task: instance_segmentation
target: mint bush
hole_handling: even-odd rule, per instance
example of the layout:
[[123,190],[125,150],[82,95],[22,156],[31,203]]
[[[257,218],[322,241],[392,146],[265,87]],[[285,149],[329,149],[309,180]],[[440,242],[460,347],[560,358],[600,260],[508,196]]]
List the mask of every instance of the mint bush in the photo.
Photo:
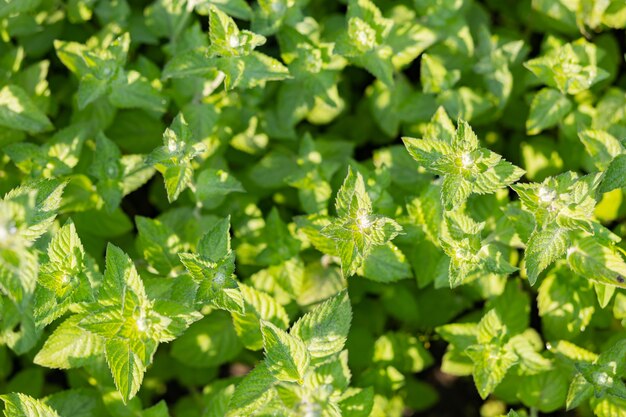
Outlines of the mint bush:
[[626,416],[626,140],[626,95],[623,67],[626,4],[621,0],[512,0],[401,0],[0,0],[0,379],[0,398],[6,417],[224,417],[271,416],[299,417],[502,416]]

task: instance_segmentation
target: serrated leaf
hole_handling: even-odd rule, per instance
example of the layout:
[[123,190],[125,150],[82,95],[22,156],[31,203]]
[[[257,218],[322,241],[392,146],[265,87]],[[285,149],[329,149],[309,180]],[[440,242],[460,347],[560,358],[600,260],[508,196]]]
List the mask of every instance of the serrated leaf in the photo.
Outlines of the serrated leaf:
[[575,239],[574,245],[569,248],[567,252],[567,258],[568,264],[574,272],[592,281],[622,288],[626,288],[626,262],[617,249],[604,245],[592,236]]
[[56,328],[54,332],[49,336],[41,350],[37,354],[33,360],[33,362],[41,366],[59,369],[68,369],[83,366],[104,352],[104,344],[102,338],[83,329],[77,325],[82,318],[79,314],[69,318]]
[[571,109],[572,105],[568,98],[555,89],[545,88],[537,93],[533,98],[530,109],[530,113],[526,122],[526,130],[529,135],[535,135],[546,129],[553,127],[565,117]]
[[60,417],[58,413],[52,408],[41,401],[24,394],[18,393],[13,393],[0,396],[5,405],[4,413],[5,417]]
[[577,374],[573,379],[570,384],[566,400],[566,406],[568,410],[578,407],[582,403],[592,397],[593,391],[593,385],[586,381],[582,374]]
[[53,127],[50,121],[46,116],[29,97],[23,89],[15,85],[5,85],[0,91],[0,125],[8,128],[25,131],[29,133],[34,134],[49,130]]
[[467,355],[471,358],[474,363],[473,375],[475,384],[481,398],[486,399],[489,394],[495,389],[504,378],[508,371],[518,360],[517,355],[509,351],[493,345],[474,345],[466,350]]
[[261,409],[266,403],[270,401],[273,395],[273,387],[279,382],[272,374],[264,361],[256,366],[237,386],[228,406],[229,411],[227,417],[236,417],[242,415],[250,414],[257,410]]
[[263,338],[260,329],[260,320],[268,321],[281,328],[286,329],[289,323],[289,318],[283,306],[278,303],[276,299],[267,294],[249,286],[240,284],[240,288],[245,304],[245,314],[232,316],[235,328],[245,347],[252,350],[260,350],[263,346]]
[[202,238],[198,244],[198,253],[210,260],[214,262],[217,262],[230,254],[231,250],[230,229],[230,215],[229,217],[218,220],[215,224]]
[[167,128],[163,135],[163,140],[164,146],[157,148],[151,154],[148,159],[163,176],[168,197],[168,201],[172,202],[176,200],[182,191],[186,189],[193,180],[193,167],[192,160],[205,149],[204,144],[195,142],[192,131],[182,114],[180,112],[175,118],[169,128]]
[[296,337],[292,336],[274,325],[270,322],[265,321],[261,321],[261,329],[265,354],[265,362],[268,369],[277,379],[282,381],[303,383],[304,376],[309,366],[310,359],[310,355],[303,341]]
[[527,248],[525,252],[526,266],[529,281],[531,285],[534,285],[540,273],[550,265],[566,253],[569,241],[567,230],[557,227],[551,227],[541,231],[534,231],[527,244]]
[[601,184],[599,188],[599,192],[604,193],[620,188],[626,187],[626,155],[619,155],[612,160],[605,171]]
[[607,132],[599,130],[585,130],[578,133],[579,138],[585,147],[588,153],[591,157],[596,167],[601,170],[606,170],[611,164],[613,160],[624,152],[624,147],[617,138]]
[[318,305],[310,312],[299,319],[290,330],[290,334],[298,338],[303,341],[312,358],[322,358],[340,352],[343,348],[349,332],[352,315],[352,311],[350,302],[347,291],[345,290]]
[[168,274],[175,268],[180,265],[177,254],[182,248],[182,243],[177,235],[165,224],[158,220],[155,220],[140,216],[136,216],[135,221],[138,230],[137,247],[139,251],[152,267],[158,272],[164,275]]
[[145,367],[144,363],[147,359],[137,350],[138,346],[133,346],[133,341],[115,338],[106,341],[105,349],[107,362],[112,373],[115,384],[122,397],[123,401],[126,402],[137,394],[141,385],[145,371]]
[[467,199],[471,193],[472,188],[471,184],[459,175],[446,175],[443,181],[441,195],[443,205],[446,210],[452,210],[461,206]]
[[353,275],[363,264],[374,248],[388,243],[401,232],[402,228],[398,223],[391,219],[378,215],[372,214],[372,204],[369,196],[366,191],[362,175],[358,172],[354,174],[350,166],[348,173],[337,195],[336,202],[336,209],[339,217],[324,226],[320,232],[324,236],[335,242],[336,248],[332,253],[340,256],[342,264],[342,273],[347,277]]
[[360,210],[367,213],[371,212],[371,201],[365,189],[364,181],[362,176],[357,170],[356,174],[351,167],[348,167],[348,173],[342,185],[337,194],[335,205],[338,216],[342,217],[347,216],[355,216]]

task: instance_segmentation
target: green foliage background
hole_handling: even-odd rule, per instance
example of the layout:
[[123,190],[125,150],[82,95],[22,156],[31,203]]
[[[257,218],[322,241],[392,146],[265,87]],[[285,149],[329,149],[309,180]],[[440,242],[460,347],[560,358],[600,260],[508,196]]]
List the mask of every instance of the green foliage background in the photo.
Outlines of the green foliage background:
[[623,0],[258,0],[0,0],[0,355],[0,395],[6,417],[134,416],[221,417],[261,416],[346,417],[564,415],[626,417],[626,245],[626,79],[624,75],[626,4]]

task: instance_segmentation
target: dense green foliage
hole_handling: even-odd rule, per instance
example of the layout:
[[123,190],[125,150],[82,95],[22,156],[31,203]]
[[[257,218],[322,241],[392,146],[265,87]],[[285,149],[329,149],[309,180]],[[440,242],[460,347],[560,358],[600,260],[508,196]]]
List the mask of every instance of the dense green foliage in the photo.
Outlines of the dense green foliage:
[[6,417],[267,417],[536,416],[540,414],[626,417],[626,199],[626,74],[624,70],[626,2],[620,0],[259,0],[253,4],[242,0],[0,0],[0,355],[0,397]]

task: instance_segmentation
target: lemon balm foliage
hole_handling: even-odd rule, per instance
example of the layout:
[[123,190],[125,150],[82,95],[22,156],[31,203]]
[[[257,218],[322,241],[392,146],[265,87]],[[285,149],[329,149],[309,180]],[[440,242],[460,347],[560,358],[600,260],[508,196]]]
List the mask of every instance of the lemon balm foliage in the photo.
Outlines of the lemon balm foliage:
[[229,417],[574,416],[626,417],[626,90],[624,86],[626,3],[622,0],[400,0],[0,0],[0,405],[6,417]]

